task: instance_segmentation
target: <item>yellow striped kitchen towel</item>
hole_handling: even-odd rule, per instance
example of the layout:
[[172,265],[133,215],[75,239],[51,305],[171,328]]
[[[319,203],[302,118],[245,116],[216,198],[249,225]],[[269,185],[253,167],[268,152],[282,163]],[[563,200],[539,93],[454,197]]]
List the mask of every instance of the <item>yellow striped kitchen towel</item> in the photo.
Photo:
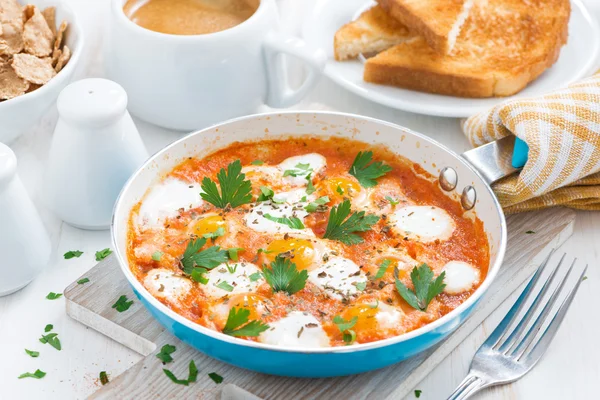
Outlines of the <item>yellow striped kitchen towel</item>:
[[588,210],[600,210],[600,73],[575,84],[540,97],[507,101],[486,112],[473,116],[463,122],[463,130],[474,147],[513,134],[527,143],[529,147],[528,161],[520,173],[506,178],[494,184],[493,188],[506,213],[514,213],[540,209],[555,206],[563,206]]

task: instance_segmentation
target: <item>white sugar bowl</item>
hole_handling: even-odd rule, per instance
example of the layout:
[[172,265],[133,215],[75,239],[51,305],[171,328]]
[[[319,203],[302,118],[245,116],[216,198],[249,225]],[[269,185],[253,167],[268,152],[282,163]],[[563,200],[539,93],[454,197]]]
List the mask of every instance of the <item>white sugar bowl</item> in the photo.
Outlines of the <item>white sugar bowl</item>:
[[7,146],[0,142],[0,253],[2,257],[0,264],[0,296],[7,295],[16,291],[27,285],[47,264],[51,254],[51,241],[36,209],[28,195],[17,173],[17,159],[13,151]]
[[58,97],[57,106],[59,117],[54,134],[49,155],[45,181],[45,190],[48,206],[64,221],[78,228],[96,230],[109,229],[114,204],[122,188],[130,176],[148,157],[147,151],[127,110],[127,94],[121,86],[109,80],[93,78],[77,81],[64,89]]

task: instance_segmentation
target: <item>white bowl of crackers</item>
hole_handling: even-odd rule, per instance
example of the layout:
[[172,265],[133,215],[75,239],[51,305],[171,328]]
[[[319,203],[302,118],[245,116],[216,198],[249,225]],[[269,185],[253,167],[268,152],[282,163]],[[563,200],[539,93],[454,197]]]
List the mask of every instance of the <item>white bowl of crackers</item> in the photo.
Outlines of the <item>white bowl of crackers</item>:
[[45,113],[55,102],[59,93],[70,81],[83,48],[83,35],[74,12],[59,0],[0,0],[0,142],[9,143],[36,124]]

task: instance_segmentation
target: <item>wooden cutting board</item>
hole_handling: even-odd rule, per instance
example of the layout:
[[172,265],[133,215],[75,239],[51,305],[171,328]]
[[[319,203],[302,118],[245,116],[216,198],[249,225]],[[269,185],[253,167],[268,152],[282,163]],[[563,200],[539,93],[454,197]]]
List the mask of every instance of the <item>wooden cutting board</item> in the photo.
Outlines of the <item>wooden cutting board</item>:
[[[90,283],[81,286],[75,282],[65,289],[67,315],[119,342],[146,357],[93,394],[92,399],[170,398],[237,399],[305,399],[309,398],[378,399],[402,399],[506,299],[518,287],[528,278],[552,248],[556,248],[570,236],[573,230],[575,213],[567,209],[558,208],[539,212],[508,216],[508,248],[504,263],[495,281],[469,319],[447,339],[435,348],[404,362],[376,371],[355,376],[321,379],[304,379],[269,376],[238,368],[210,358],[176,339],[154,320],[133,294],[114,257],[107,258],[82,276],[90,279]],[[155,356],[166,343],[177,346],[173,362],[166,366],[178,377],[186,377],[189,360],[193,358],[199,370],[198,381],[190,386],[175,385],[164,375],[162,362]],[[119,313],[111,307],[122,294],[136,300],[128,311]],[[206,375],[215,371],[224,378],[224,382],[218,386]],[[532,230],[535,234],[525,234]]]

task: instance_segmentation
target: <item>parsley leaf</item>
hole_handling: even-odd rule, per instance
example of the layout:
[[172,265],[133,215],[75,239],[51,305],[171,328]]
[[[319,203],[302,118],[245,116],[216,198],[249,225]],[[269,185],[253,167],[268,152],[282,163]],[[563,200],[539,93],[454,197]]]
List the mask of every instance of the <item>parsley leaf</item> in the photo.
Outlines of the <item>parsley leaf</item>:
[[344,189],[339,185],[337,185],[336,190],[337,193],[341,195],[344,195]]
[[204,238],[209,239],[215,240],[217,238],[225,235],[225,230],[223,227],[219,227],[218,229],[213,232],[209,233],[203,235]]
[[250,163],[253,165],[257,165],[259,166],[264,164],[265,163],[261,160],[255,160]]
[[305,229],[305,227],[301,219],[300,219],[296,217],[276,217],[271,215],[267,213],[263,215],[264,218],[274,222],[282,224],[287,226],[293,229]]
[[59,293],[50,292],[46,297],[46,299],[53,300],[57,299],[61,297],[63,296],[61,295],[63,294]]
[[193,268],[191,273],[190,275],[191,279],[202,284],[206,285],[209,281],[210,280],[203,275],[209,271],[207,270],[208,269],[195,267],[196,268]]
[[416,398],[420,398],[422,391],[423,390],[414,390],[414,394]]
[[115,308],[118,312],[122,312],[127,311],[134,302],[133,300],[128,301],[127,296],[122,294],[113,306],[112,304],[112,308]]
[[161,258],[164,253],[159,251],[155,251],[152,255],[152,260],[157,262],[161,260]]
[[229,312],[228,318],[225,326],[223,329],[223,333],[228,335],[237,337],[242,336],[259,336],[264,331],[268,329],[268,325],[259,320],[255,320],[248,322],[248,318],[250,314],[250,310],[242,308],[237,309],[233,306]]
[[367,282],[362,281],[364,282],[359,282],[355,283],[356,288],[360,291],[364,291],[366,288]]
[[67,259],[78,258],[84,253],[81,251],[75,250],[77,251],[69,251],[64,254],[64,259]]
[[389,201],[389,203],[393,206],[397,205],[401,202],[399,201],[394,199],[390,196],[385,196],[385,199]]
[[176,377],[171,371],[167,369],[163,369],[163,371],[171,381],[177,384],[188,386],[190,382],[191,383],[195,382],[197,378],[198,372],[197,368],[194,361],[190,359],[188,370],[189,370],[188,374],[188,378],[184,380],[176,378]]
[[25,351],[27,354],[33,358],[34,358],[38,357],[40,353],[39,352],[26,349],[25,350]]
[[368,165],[372,160],[373,153],[370,151],[365,152],[359,152],[356,157],[349,171],[350,174],[357,178],[361,186],[368,188],[376,186],[377,182],[376,179],[382,177],[393,169],[379,161],[374,162]]
[[387,270],[387,269],[391,264],[391,260],[387,259],[385,259],[380,265],[378,270],[376,274],[373,279],[381,279],[384,275]]
[[60,341],[57,336],[59,335],[56,333],[51,333],[47,335],[42,335],[42,337],[38,340],[42,343],[45,344],[49,344],[57,350],[61,350],[62,349]]
[[236,247],[237,248],[229,248],[227,251],[229,259],[236,262],[239,261],[238,253],[240,252],[244,252],[245,250],[244,248],[240,248]]
[[334,317],[333,321],[338,327],[342,333],[344,342],[348,344],[353,343],[356,339],[356,333],[352,329],[358,321],[358,317],[354,316],[351,320],[347,321],[342,318],[340,315]]
[[208,376],[217,384],[219,384],[223,382],[223,377],[216,373],[217,372],[213,372],[208,374]]
[[18,376],[18,379],[29,378],[39,379],[43,378],[46,374],[46,373],[38,369],[33,373],[24,373]]
[[95,257],[96,261],[100,261],[104,259],[110,255],[111,253],[112,255],[112,250],[109,248],[105,248],[105,249],[98,251],[95,253]]
[[49,332],[53,329],[53,325],[51,324],[47,324],[44,329],[44,333],[45,331],[46,333]]
[[99,378],[102,385],[105,385],[109,383],[108,375],[107,375],[106,371],[101,371],[99,374]]
[[307,181],[307,185],[306,194],[309,195],[315,192],[316,190],[316,189],[313,184],[312,179],[312,173],[309,173],[306,177]]
[[164,344],[166,345],[162,346],[161,351],[155,356],[158,358],[165,364],[170,362],[173,361],[171,354],[176,351],[176,347],[172,345],[168,344]]
[[528,234],[535,234],[536,232],[532,230],[529,230],[524,233]]
[[259,272],[255,272],[249,276],[251,282],[254,282],[258,280],[262,277],[262,274]]
[[257,197],[257,202],[263,202],[272,199],[274,195],[275,194],[273,190],[265,186],[260,186],[260,188],[261,194]]
[[163,371],[171,381],[177,384],[188,386],[189,384],[190,383],[186,380],[181,380],[176,377],[170,370],[166,369],[163,368]]
[[342,203],[332,208],[330,213],[326,231],[323,237],[327,239],[337,240],[347,245],[351,245],[361,243],[365,240],[361,237],[353,233],[355,232],[362,232],[370,230],[373,225],[379,220],[379,216],[373,215],[365,215],[365,211],[355,212],[350,215],[351,202],[345,199]]
[[234,287],[227,282],[226,281],[222,281],[217,284],[215,284],[216,287],[226,291],[228,292],[232,292],[234,289]]
[[292,263],[289,258],[285,258],[278,255],[270,265],[270,268],[265,267],[262,272],[266,280],[275,292],[281,291],[286,292],[291,295],[301,290],[305,287],[308,278],[308,274],[306,270],[298,271],[295,263]]
[[77,281],[78,284],[84,284],[89,282],[90,281],[89,278],[85,277],[86,278],[83,278]]
[[326,196],[323,196],[308,204],[308,205],[304,207],[305,210],[310,213],[315,212],[317,211],[322,212],[326,211],[327,207],[323,207],[331,200]]
[[200,250],[206,243],[207,238],[199,238],[195,239],[191,238],[188,244],[181,260],[180,261],[183,268],[182,268],[185,274],[190,275],[195,266],[203,267],[207,269],[212,269],[228,260],[228,254],[226,250],[221,250],[220,246],[213,246],[201,251]]
[[410,276],[414,287],[414,292],[407,288],[398,278],[398,269],[394,270],[396,289],[404,300],[412,307],[421,311],[425,311],[432,299],[441,293],[446,286],[443,282],[445,275],[444,271],[434,280],[434,274],[430,267],[426,264],[422,264],[421,266],[413,268]]
[[216,183],[207,177],[203,178],[201,185],[202,190],[201,197],[218,208],[225,208],[229,205],[234,208],[252,201],[251,186],[251,182],[245,179],[245,174],[241,173],[242,167],[240,160],[236,160],[228,165],[227,172],[223,167],[217,174],[217,179],[220,185],[220,193]]
[[309,162],[304,164],[302,163],[298,163],[294,168],[294,169],[284,171],[283,177],[291,176],[293,177],[304,176],[308,176],[313,170],[310,166]]

